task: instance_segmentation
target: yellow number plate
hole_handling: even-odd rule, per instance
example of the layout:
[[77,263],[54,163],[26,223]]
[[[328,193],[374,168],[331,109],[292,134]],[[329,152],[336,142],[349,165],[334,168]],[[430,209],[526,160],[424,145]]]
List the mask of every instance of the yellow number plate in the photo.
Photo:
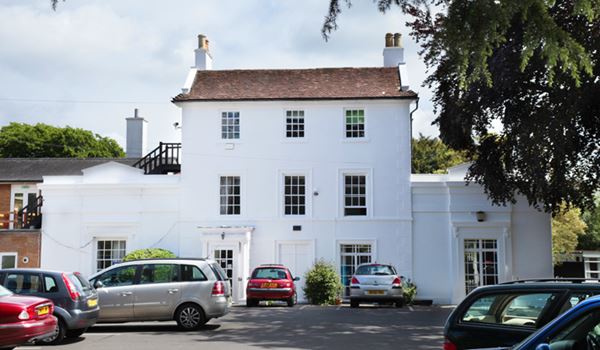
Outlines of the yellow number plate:
[[45,315],[49,313],[49,306],[42,306],[44,307],[40,307],[37,311],[37,314],[40,316]]
[[262,283],[261,286],[261,288],[277,288],[277,283]]
[[371,290],[366,292],[368,293],[366,294],[373,295],[383,295],[384,293],[384,291],[382,290]]
[[97,306],[98,302],[98,300],[96,299],[90,299],[87,301],[88,307],[93,307]]

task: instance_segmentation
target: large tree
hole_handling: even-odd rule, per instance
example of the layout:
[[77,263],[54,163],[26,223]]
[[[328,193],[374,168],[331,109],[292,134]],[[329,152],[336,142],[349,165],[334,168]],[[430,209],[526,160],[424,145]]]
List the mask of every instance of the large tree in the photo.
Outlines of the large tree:
[[25,158],[44,157],[75,157],[79,158],[98,157],[124,157],[124,152],[115,140],[91,132],[83,129],[67,127],[61,128],[39,123],[35,125],[14,122],[0,129],[0,157],[21,157]]
[[584,234],[587,227],[585,222],[581,218],[581,212],[579,208],[568,208],[563,207],[561,211],[554,216],[552,220],[552,252],[553,260],[555,264],[560,261],[561,256],[567,255],[573,252],[576,248],[578,244],[578,238]]
[[[600,64],[600,0],[501,0],[374,0],[382,12],[398,5],[408,15],[411,34],[422,46],[421,54],[431,73],[425,83],[433,89],[437,116],[435,123],[439,125],[442,140],[452,148],[466,150],[476,159],[470,169],[468,178],[481,184],[495,204],[513,202],[517,193],[525,195],[531,204],[549,211],[559,211],[563,202],[580,207],[589,207],[600,184]],[[323,28],[325,38],[337,28],[336,20],[347,0],[330,0],[330,9]],[[501,128],[492,128],[493,124],[500,124]]]
[[413,138],[412,143],[412,173],[417,174],[423,174],[446,173],[447,169],[453,166],[469,161],[469,159],[464,152],[456,151],[450,148],[442,142],[439,138],[429,137],[419,134],[419,138]]

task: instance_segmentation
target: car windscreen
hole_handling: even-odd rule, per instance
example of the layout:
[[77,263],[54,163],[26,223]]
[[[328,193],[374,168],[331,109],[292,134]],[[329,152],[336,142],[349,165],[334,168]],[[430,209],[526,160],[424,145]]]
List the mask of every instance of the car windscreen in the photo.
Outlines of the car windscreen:
[[395,275],[394,271],[390,266],[386,265],[363,265],[365,266],[361,266],[356,270],[355,275]]
[[252,278],[259,279],[286,279],[287,275],[285,270],[280,268],[256,268],[253,273]]
[[0,297],[7,296],[9,296],[13,294],[12,292],[11,292],[7,289],[1,286],[0,287]]

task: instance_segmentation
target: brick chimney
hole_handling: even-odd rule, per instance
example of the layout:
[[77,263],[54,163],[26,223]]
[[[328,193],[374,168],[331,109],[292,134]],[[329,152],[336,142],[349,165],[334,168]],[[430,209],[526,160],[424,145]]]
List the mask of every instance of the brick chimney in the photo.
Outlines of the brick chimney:
[[383,55],[384,61],[383,63],[384,67],[398,67],[401,80],[401,90],[408,90],[409,88],[408,77],[405,60],[404,59],[404,49],[402,45],[402,37],[400,33],[387,33],[385,36],[385,47],[383,51]]
[[198,70],[212,70],[212,57],[209,51],[209,42],[206,36],[201,33],[198,37],[198,47],[195,51],[195,64],[194,68]]
[[147,122],[144,118],[140,117],[137,107],[134,110],[134,117],[130,117],[126,118],[127,123],[126,150],[126,158],[141,158],[147,153],[147,130],[146,126]]

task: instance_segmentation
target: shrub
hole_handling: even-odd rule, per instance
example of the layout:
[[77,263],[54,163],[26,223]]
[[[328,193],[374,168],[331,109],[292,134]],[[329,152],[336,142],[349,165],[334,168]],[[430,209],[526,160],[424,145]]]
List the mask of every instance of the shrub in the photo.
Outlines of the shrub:
[[407,305],[412,305],[414,302],[417,292],[417,286],[409,279],[403,279],[402,285],[403,293],[404,300]]
[[335,305],[338,299],[339,300],[342,289],[341,278],[337,273],[333,265],[321,260],[316,262],[313,266],[305,275],[305,286],[303,289],[306,297],[310,303],[318,305],[327,304]]
[[168,250],[160,248],[150,248],[144,249],[135,250],[126,255],[123,260],[124,262],[129,261],[142,259],[165,258],[175,258],[176,256],[175,254]]

